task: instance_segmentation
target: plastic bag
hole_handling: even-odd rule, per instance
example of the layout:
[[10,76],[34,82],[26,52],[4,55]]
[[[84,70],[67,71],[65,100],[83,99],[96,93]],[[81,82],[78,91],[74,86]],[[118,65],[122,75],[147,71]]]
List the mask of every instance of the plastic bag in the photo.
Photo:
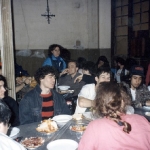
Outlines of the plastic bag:
[[34,51],[33,55],[30,56],[32,57],[45,58],[46,58],[43,50],[37,50],[35,51]]
[[26,57],[30,56],[32,52],[30,52],[32,51],[28,49],[26,50],[20,50],[17,52],[16,53],[17,56],[22,56]]

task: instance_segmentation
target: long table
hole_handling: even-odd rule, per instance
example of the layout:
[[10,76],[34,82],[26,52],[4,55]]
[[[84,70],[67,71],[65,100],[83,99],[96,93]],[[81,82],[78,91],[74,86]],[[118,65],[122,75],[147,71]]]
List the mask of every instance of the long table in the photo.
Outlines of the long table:
[[[76,141],[79,142],[79,140],[77,136],[76,132],[71,131],[70,128],[71,125],[76,124],[76,121],[74,120],[70,120],[70,121],[63,126],[64,127],[59,128],[59,130],[53,133],[49,134],[41,133],[37,131],[36,130],[36,129],[40,123],[41,122],[37,122],[29,124],[18,126],[18,127],[20,130],[19,134],[16,136],[21,137],[19,136],[23,137],[23,139],[27,137],[27,138],[32,137],[43,137],[45,141],[43,145],[35,149],[36,150],[44,150],[48,149],[46,147],[49,142],[59,139],[71,139]],[[89,122],[89,121],[84,119],[79,123],[88,124]]]
[[[27,137],[27,138],[32,137],[43,137],[45,141],[43,145],[35,149],[36,150],[44,150],[48,149],[46,147],[48,143],[58,139],[71,139],[77,141],[79,144],[79,141],[77,133],[70,130],[70,126],[71,126],[77,123],[77,122],[75,120],[70,120],[70,121],[66,123],[63,127],[59,128],[59,130],[53,133],[49,134],[39,133],[41,132],[36,131],[36,129],[40,123],[41,122],[37,122],[29,124],[18,126],[18,127],[20,130],[19,134],[16,136],[19,137],[19,136],[23,137],[23,139]],[[149,122],[150,120],[150,116],[146,116],[145,113],[146,112],[150,112],[150,109],[142,108],[135,108],[135,114],[138,114],[144,116]],[[85,118],[80,122],[78,122],[79,123],[88,124],[90,121]]]

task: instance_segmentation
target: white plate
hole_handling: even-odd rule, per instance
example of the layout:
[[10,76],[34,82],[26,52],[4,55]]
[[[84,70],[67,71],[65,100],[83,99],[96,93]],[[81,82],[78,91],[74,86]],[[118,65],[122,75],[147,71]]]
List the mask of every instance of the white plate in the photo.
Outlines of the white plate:
[[150,112],[145,112],[146,117],[147,116],[150,116]]
[[47,147],[48,150],[76,150],[78,146],[78,143],[76,141],[68,139],[62,139],[54,141],[53,141],[48,144]]
[[14,137],[20,132],[20,129],[16,127],[12,127],[14,128],[10,128],[8,131],[9,137],[13,138]]
[[67,90],[71,87],[66,85],[60,85],[62,86],[58,86],[58,88],[62,91]]

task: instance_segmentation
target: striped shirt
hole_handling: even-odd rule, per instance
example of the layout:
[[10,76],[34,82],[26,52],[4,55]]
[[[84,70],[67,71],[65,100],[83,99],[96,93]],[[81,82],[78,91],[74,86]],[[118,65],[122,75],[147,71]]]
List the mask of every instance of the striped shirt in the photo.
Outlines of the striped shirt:
[[53,108],[54,105],[52,93],[48,93],[50,94],[41,94],[42,99],[43,97],[42,108],[42,120],[52,118],[54,115],[54,106]]

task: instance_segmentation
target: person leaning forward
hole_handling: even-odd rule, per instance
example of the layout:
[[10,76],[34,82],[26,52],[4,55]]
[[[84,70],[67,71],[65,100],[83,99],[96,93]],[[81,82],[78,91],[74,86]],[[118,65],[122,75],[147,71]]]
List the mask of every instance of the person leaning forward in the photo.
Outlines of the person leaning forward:
[[38,83],[35,88],[28,92],[23,98],[20,103],[19,108],[19,113],[20,123],[22,124],[26,124],[40,121],[46,119],[51,118],[56,115],[63,114],[71,114],[70,110],[67,105],[65,99],[58,93],[53,89],[55,84],[55,79],[57,75],[57,73],[56,69],[50,66],[44,66],[40,68],[39,68],[35,74],[35,79],[37,82]]

